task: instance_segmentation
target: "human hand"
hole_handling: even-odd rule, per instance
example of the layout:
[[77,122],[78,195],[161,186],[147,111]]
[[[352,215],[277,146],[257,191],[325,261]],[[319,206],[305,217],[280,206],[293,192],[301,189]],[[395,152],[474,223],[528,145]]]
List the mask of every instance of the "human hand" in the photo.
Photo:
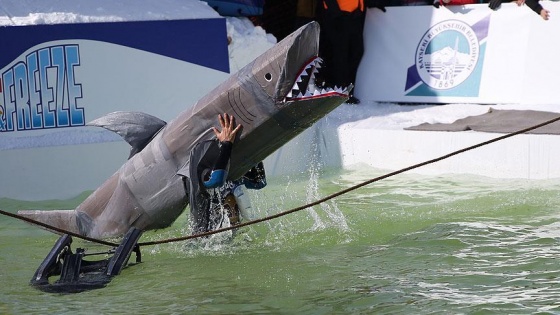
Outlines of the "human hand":
[[236,125],[234,116],[224,113],[223,117],[221,114],[218,117],[219,122],[222,130],[220,131],[215,127],[211,127],[217,138],[220,142],[234,142],[236,135],[242,126],[241,124]]
[[550,11],[543,8],[540,12],[540,16],[545,20],[549,20],[550,15]]

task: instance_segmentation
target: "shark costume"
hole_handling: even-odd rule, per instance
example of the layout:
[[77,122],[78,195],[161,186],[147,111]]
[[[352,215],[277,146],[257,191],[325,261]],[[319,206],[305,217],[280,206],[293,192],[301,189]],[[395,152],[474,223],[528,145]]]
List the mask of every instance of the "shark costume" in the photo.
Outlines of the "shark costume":
[[[171,225],[185,209],[189,201],[195,209],[207,208],[199,180],[202,170],[212,167],[219,150],[218,143],[211,127],[216,126],[216,114],[227,113],[235,116],[244,127],[232,150],[226,179],[233,182],[240,179],[253,167],[348,99],[348,88],[316,88],[315,75],[320,67],[321,60],[318,56],[319,44],[319,25],[314,21],[297,30],[265,52],[167,123],[148,114],[117,112],[101,117],[87,124],[104,128],[117,132],[132,146],[130,158],[107,180],[73,210],[40,210],[18,211],[20,215],[66,230],[95,238],[105,238],[123,235],[133,227],[142,231],[165,228]],[[204,219],[197,218],[197,229],[207,229]]]

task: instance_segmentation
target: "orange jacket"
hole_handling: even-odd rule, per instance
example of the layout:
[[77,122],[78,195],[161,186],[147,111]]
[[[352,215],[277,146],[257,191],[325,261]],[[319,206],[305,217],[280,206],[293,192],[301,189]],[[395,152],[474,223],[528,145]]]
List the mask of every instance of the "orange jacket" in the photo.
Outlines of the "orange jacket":
[[[341,11],[352,12],[353,12],[358,9],[361,11],[365,11],[364,0],[336,0]],[[328,8],[327,2],[329,1],[324,0],[323,3],[325,9],[329,9]]]

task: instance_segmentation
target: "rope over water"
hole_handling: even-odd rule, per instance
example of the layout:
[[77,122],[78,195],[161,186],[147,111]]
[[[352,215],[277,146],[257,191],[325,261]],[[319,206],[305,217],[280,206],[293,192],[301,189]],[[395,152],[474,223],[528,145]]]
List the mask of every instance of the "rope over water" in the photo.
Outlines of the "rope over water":
[[[249,221],[233,226],[222,228],[207,232],[180,237],[148,242],[139,242],[137,246],[142,246],[155,245],[183,241],[207,236],[256,224],[274,219],[299,211],[309,208],[350,192],[367,185],[405,172],[414,169],[443,160],[462,153],[496,142],[551,124],[560,120],[560,116],[536,125],[486,141],[450,153],[437,158],[432,159],[368,180],[356,185],[340,191],[308,204],[294,208],[272,215],[258,219]],[[96,243],[116,247],[118,244],[88,237],[52,226],[8,212],[0,210],[0,214],[8,216],[58,232],[64,234],[68,234],[72,236]]]

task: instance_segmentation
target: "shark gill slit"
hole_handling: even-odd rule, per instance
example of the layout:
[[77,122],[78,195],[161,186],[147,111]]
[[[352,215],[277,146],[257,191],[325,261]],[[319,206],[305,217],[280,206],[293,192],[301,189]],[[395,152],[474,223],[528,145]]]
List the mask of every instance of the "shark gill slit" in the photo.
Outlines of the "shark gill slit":
[[[244,110],[243,113],[246,113],[253,117],[248,117],[246,114],[245,117],[251,121],[253,121],[257,116],[252,114],[245,106],[241,100],[241,95],[240,97],[241,91],[239,88],[239,97],[241,106],[243,109]],[[236,104],[237,106],[237,103]]]
[[228,92],[228,102],[230,105],[235,114],[235,118],[243,120],[245,123],[245,120],[239,114],[236,109],[236,106],[234,106],[235,102],[234,96],[233,98],[232,96],[232,92]]
[[[246,119],[246,115],[242,112],[241,108],[238,104],[235,93],[235,91],[231,92],[228,92],[228,100],[231,107],[235,113],[236,115],[236,119],[240,119],[245,123],[249,123],[251,122]],[[240,97],[239,98],[239,102],[241,102]]]

